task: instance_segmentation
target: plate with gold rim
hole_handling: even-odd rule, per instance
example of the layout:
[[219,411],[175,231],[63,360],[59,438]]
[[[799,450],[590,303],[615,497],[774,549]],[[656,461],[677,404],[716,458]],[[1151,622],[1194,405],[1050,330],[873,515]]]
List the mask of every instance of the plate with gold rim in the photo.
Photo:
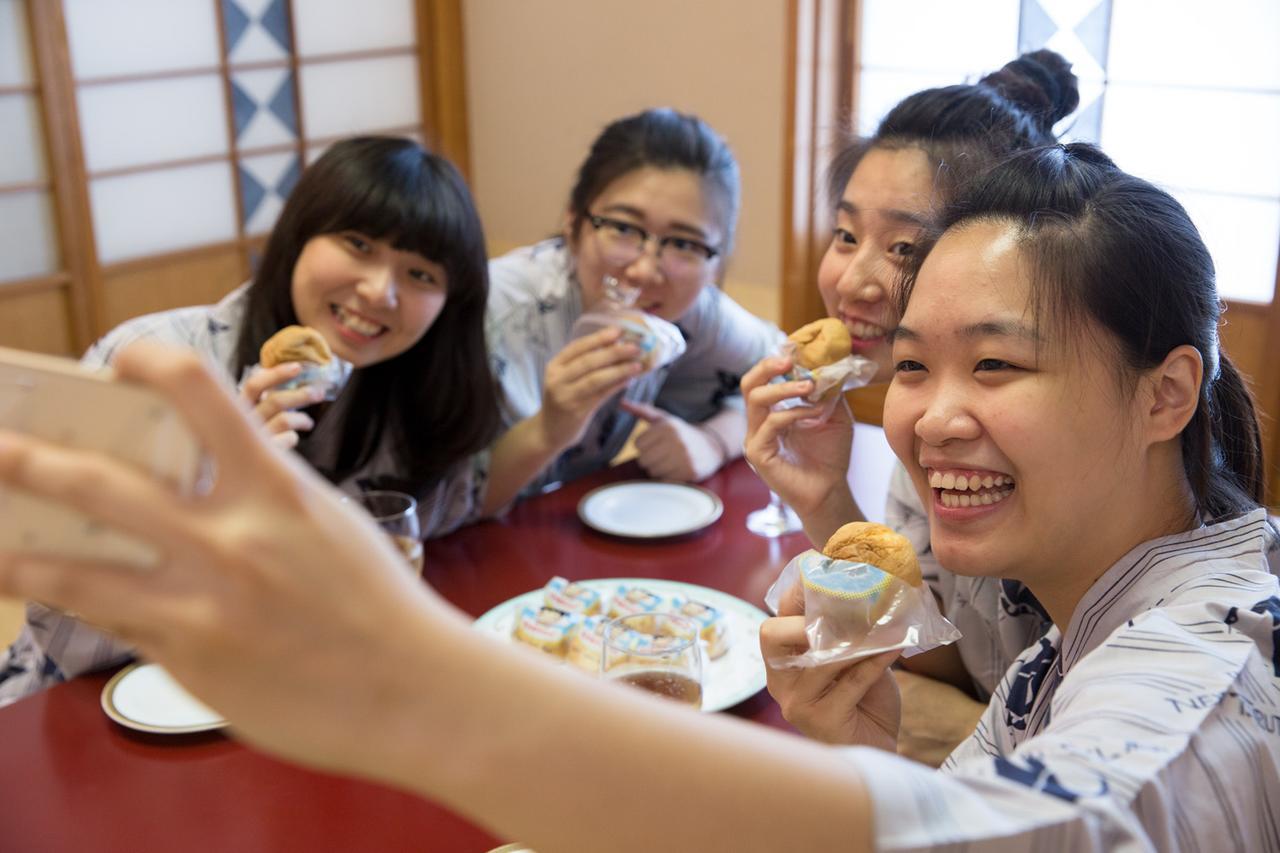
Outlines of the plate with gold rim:
[[195,698],[162,667],[154,663],[137,663],[121,669],[104,686],[101,696],[101,705],[107,716],[120,725],[136,731],[157,734],[185,734],[218,730],[227,726],[228,722],[219,714]]

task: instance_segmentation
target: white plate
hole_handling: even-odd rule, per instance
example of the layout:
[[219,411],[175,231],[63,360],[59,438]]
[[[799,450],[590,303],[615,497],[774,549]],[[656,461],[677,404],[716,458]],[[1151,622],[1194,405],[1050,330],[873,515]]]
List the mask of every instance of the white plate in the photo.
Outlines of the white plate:
[[[724,611],[732,639],[728,651],[716,660],[704,660],[703,710],[710,712],[725,710],[754,695],[766,685],[765,667],[760,653],[758,636],[760,624],[768,617],[763,611],[747,602],[725,592],[693,584],[667,580],[630,578],[579,580],[582,585],[598,590],[605,597],[610,596],[619,584],[638,585],[661,595],[680,594],[703,602]],[[515,642],[512,636],[515,614],[525,607],[539,605],[544,591],[539,589],[515,597],[491,609],[475,621],[475,627]]]
[[123,669],[110,679],[104,687],[101,697],[102,708],[109,718],[127,728],[148,733],[181,734],[215,730],[227,726],[226,720],[192,696],[157,663],[133,664]]
[[723,513],[723,505],[718,496],[708,490],[686,484],[646,481],[629,481],[599,487],[586,494],[578,504],[578,513],[583,522],[596,530],[613,535],[636,538],[659,538],[680,535],[699,530],[715,522]]

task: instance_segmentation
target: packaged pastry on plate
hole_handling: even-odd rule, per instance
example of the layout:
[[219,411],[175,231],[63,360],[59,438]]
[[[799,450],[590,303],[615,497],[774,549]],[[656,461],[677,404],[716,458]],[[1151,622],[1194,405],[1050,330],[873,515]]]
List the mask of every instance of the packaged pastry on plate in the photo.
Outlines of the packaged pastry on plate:
[[558,576],[552,578],[544,588],[544,602],[546,606],[567,612],[577,613],[586,616],[597,614],[602,611],[602,596],[598,591],[582,584],[571,582],[564,578]]
[[843,392],[867,384],[874,376],[877,369],[875,362],[852,353],[852,338],[840,319],[826,318],[808,324],[791,334],[781,346],[778,354],[792,358],[793,368],[776,381],[813,380],[815,388],[803,399],[793,398],[778,403],[777,408],[786,409],[801,406],[812,406],[815,410],[812,420],[820,422],[829,417]]
[[670,602],[666,597],[638,586],[632,586],[621,584],[616,589],[608,609],[608,614],[610,619],[633,614],[662,612],[670,608]]
[[601,659],[603,654],[604,630],[610,620],[603,616],[588,616],[580,622],[570,641],[567,657],[569,662],[587,672],[594,674],[599,672]]
[[769,660],[772,666],[794,668],[854,660],[897,649],[907,656],[958,640],[960,632],[940,614],[930,588],[923,584],[915,552],[907,539],[884,525],[858,521],[841,527],[826,543],[822,552],[807,550],[790,561],[764,599],[775,615],[784,595],[793,595],[798,584],[803,594],[805,627],[810,649],[799,655]]
[[277,390],[287,390],[307,386],[317,386],[322,389],[325,400],[334,400],[349,377],[351,365],[333,355],[324,338],[317,330],[306,326],[293,325],[283,328],[266,341],[260,349],[258,364],[247,368],[241,380],[241,384],[259,370],[290,362],[302,362],[302,369],[298,376],[278,386]]
[[730,640],[726,616],[719,608],[698,601],[677,597],[673,602],[673,612],[691,619],[697,626],[700,638],[705,642],[706,654],[709,659],[719,658],[728,651]]
[[581,618],[578,614],[569,613],[548,607],[525,607],[517,614],[513,630],[514,637],[521,642],[539,649],[561,659],[566,656],[572,635]]

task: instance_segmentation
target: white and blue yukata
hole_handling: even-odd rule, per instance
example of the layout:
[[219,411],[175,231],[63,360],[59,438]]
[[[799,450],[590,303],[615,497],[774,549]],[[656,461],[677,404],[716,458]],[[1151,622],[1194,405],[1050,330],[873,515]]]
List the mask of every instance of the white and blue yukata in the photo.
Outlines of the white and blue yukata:
[[1130,551],[1090,588],[1064,631],[1055,626],[1018,656],[997,687],[978,729],[935,771],[882,751],[854,747],[847,752],[859,765],[874,806],[877,849],[893,851],[1280,851],[1280,587],[1266,564],[1271,535],[1263,509],[1228,521],[1147,542]]
[[[133,654],[129,646],[58,611],[33,602],[27,604],[27,621],[17,640],[0,657],[0,706],[77,675],[124,662]],[[247,299],[247,286],[239,287],[214,305],[187,307],[134,318],[115,328],[90,348],[80,363],[92,368],[110,365],[118,351],[131,343],[146,340],[189,349],[201,354],[232,382],[236,348]],[[421,531],[425,537],[440,536],[480,516],[487,482],[489,456],[487,450],[458,464],[442,481],[420,493],[418,502]],[[353,494],[377,485],[381,476],[395,477],[397,467],[388,447],[380,446],[367,465],[338,486]],[[321,420],[311,442],[311,459],[329,458],[330,448],[336,457],[336,430],[329,436],[327,421]]]
[[[654,405],[690,423],[701,423],[726,409],[744,410],[739,384],[742,375],[760,360],[776,351],[784,336],[775,326],[753,315],[714,286],[704,286],[692,307],[675,322],[686,342],[686,352],[670,365],[635,378],[619,396],[601,406],[578,443],[566,450],[526,487],[524,494],[536,493],[552,484],[567,481],[606,467],[624,446],[635,425],[635,417],[619,408],[620,399]],[[489,262],[490,290],[487,307],[486,334],[493,372],[502,387],[504,424],[508,427],[537,413],[542,405],[543,382],[547,364],[570,342],[573,325],[583,312],[581,290],[572,269],[572,259],[562,239],[552,239],[512,251]]]

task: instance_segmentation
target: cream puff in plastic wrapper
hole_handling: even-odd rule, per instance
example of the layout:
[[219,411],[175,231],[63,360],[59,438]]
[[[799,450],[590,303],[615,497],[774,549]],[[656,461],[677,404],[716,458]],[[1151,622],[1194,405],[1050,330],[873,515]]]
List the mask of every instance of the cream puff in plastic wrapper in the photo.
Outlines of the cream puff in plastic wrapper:
[[608,306],[585,313],[578,318],[571,332],[571,338],[578,338],[605,328],[617,327],[623,330],[621,340],[635,344],[640,351],[639,359],[643,364],[646,372],[667,366],[681,356],[686,351],[686,343],[683,336],[675,325],[661,318],[638,309]]
[[514,625],[513,636],[521,642],[539,649],[558,658],[565,658],[574,631],[581,620],[580,616],[548,607],[525,607],[518,614]]
[[764,598],[775,615],[784,595],[792,594],[798,583],[803,593],[805,629],[810,648],[802,654],[769,660],[771,667],[798,668],[842,661],[851,661],[896,649],[907,656],[958,640],[960,632],[939,613],[932,591],[923,583],[915,553],[907,539],[886,526],[867,522],[855,522],[840,528],[820,551],[805,551],[790,561]]
[[293,325],[281,329],[267,340],[260,348],[258,365],[247,367],[241,379],[241,384],[260,370],[291,362],[300,362],[302,367],[298,376],[277,386],[273,390],[289,390],[306,386],[315,386],[322,389],[324,401],[335,400],[350,375],[353,366],[333,355],[322,335],[312,327]]
[[875,362],[852,353],[852,338],[840,319],[826,318],[805,325],[790,335],[780,348],[778,354],[792,359],[793,368],[774,381],[789,381],[810,380],[814,382],[814,390],[804,397],[785,400],[776,405],[778,409],[786,409],[802,406],[816,406],[815,419],[823,420],[830,415],[842,392],[868,384],[878,370]]
[[544,604],[549,607],[568,612],[589,616],[600,613],[602,609],[602,596],[598,591],[587,586],[569,581],[562,577],[557,576],[552,578],[544,588]]
[[608,615],[610,619],[636,614],[666,612],[670,606],[670,601],[663,596],[638,586],[619,585],[615,592],[608,609]]
[[589,616],[581,621],[574,632],[569,644],[567,658],[570,663],[589,673],[598,674],[603,654],[604,630],[610,620],[603,616]]
[[730,635],[725,614],[719,609],[699,601],[681,598],[676,598],[673,602],[673,608],[671,612],[688,618],[694,622],[698,629],[699,636],[704,643],[706,654],[709,659],[716,659],[727,653],[730,643]]

